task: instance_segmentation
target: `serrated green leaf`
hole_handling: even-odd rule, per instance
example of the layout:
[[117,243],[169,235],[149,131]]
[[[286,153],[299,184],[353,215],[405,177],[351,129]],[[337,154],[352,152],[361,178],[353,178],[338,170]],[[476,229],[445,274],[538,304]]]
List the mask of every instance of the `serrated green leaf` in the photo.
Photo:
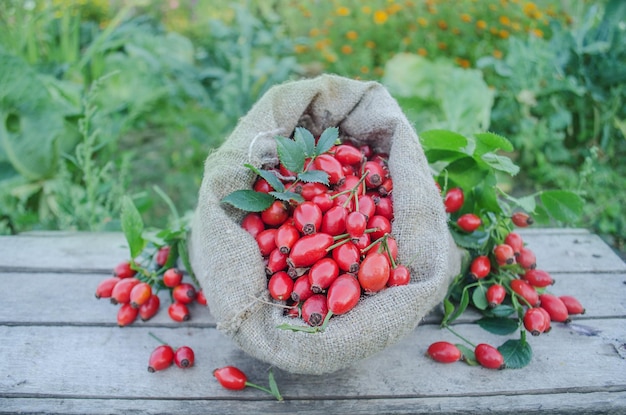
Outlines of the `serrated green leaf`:
[[324,130],[320,136],[317,143],[315,150],[315,155],[319,155],[323,154],[329,150],[332,146],[336,144],[338,137],[338,131],[339,131],[337,127],[329,127]]
[[579,196],[569,191],[555,190],[541,192],[539,196],[542,203],[550,216],[559,221],[567,223],[575,222],[581,217],[583,206],[583,201]]
[[481,155],[489,152],[493,152],[499,150],[507,152],[512,152],[514,148],[511,142],[506,138],[502,136],[495,133],[489,132],[474,134],[474,136],[476,139],[476,147],[474,153],[476,155]]
[[474,158],[468,156],[459,159],[449,164],[446,169],[449,180],[456,184],[458,186],[464,189],[471,189],[483,182],[489,174],[488,170],[480,167]]
[[477,230],[469,234],[465,233],[461,233],[455,230],[451,230],[451,234],[456,244],[457,245],[463,248],[470,249],[481,250],[489,239],[489,233],[481,230]]
[[259,212],[268,208],[275,200],[275,199],[272,195],[247,189],[238,190],[231,193],[222,199],[222,201],[242,210],[250,212]]
[[524,340],[518,339],[512,339],[507,341],[498,348],[504,359],[507,368],[516,369],[524,367],[528,365],[532,359],[532,349],[529,343]]
[[420,142],[425,151],[428,150],[449,150],[462,152],[468,146],[468,141],[466,137],[454,132],[446,130],[430,130],[420,133],[419,136]]
[[519,172],[520,168],[516,165],[515,165],[511,159],[505,156],[498,155],[494,153],[486,153],[481,156],[481,159],[491,167],[496,170],[504,172],[514,176]]
[[471,349],[462,344],[455,344],[456,346],[461,352],[463,356],[463,361],[465,361],[468,365],[472,366],[476,366],[479,364],[476,360],[474,351]]
[[472,294],[472,302],[477,309],[482,310],[486,310],[488,307],[488,303],[486,298],[486,294],[487,288],[483,285],[478,285],[474,290]]
[[302,149],[306,156],[312,157],[316,155],[315,152],[316,145],[314,136],[310,131],[305,128],[297,127],[294,133],[294,139],[299,145]]
[[485,330],[491,333],[499,335],[506,335],[510,334],[514,332],[518,329],[519,325],[518,321],[510,318],[498,317],[484,317],[477,321],[478,325]]
[[304,172],[298,174],[298,179],[304,182],[311,182],[322,183],[328,186],[329,182],[329,176],[326,172],[318,170],[312,170]]
[[304,202],[304,198],[301,195],[294,192],[287,191],[285,192],[269,192],[270,195],[279,200],[285,201],[288,202],[293,200],[294,201],[299,203]]
[[285,190],[285,186],[275,174],[270,171],[266,170],[262,170],[255,167],[249,164],[244,164],[244,166],[251,170],[259,176],[266,180],[273,189],[279,192],[283,192]]
[[145,247],[146,242],[142,235],[144,227],[144,224],[140,214],[129,196],[124,196],[122,200],[121,215],[121,222],[123,231],[129,247],[131,258],[135,258],[140,255]]
[[283,166],[289,170],[297,173],[302,171],[304,167],[305,155],[300,145],[293,140],[285,137],[277,136],[275,139],[277,143],[277,150],[280,162]]

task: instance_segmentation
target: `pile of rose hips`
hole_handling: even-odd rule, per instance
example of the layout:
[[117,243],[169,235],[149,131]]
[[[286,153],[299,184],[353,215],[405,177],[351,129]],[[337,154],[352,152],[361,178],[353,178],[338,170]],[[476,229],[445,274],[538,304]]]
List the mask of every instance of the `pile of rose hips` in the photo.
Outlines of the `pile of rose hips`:
[[[177,268],[166,266],[172,262],[169,258],[171,248],[167,245],[156,249],[155,254],[148,256],[147,264],[141,264],[136,261],[125,261],[117,265],[113,271],[113,275],[101,281],[96,288],[95,294],[96,298],[109,298],[112,304],[120,306],[117,315],[117,322],[120,327],[130,325],[139,317],[144,321],[151,319],[160,309],[161,301],[158,294],[160,290],[168,290],[172,301],[168,308],[168,313],[171,319],[177,322],[182,322],[191,319],[188,305],[195,301],[200,304],[206,306],[207,302],[202,290],[196,289],[193,283],[183,282],[183,272]],[[148,371],[152,372],[167,368],[174,362],[180,367],[189,367],[193,365],[194,358],[192,350],[186,346],[180,347],[174,351],[171,346],[164,344],[154,350],[150,358]]]
[[[355,307],[362,295],[373,294],[391,286],[406,285],[410,280],[409,268],[398,263],[396,240],[390,235],[393,218],[393,183],[389,173],[386,154],[374,154],[368,145],[357,147],[347,142],[332,146],[328,151],[305,161],[305,171],[322,171],[328,175],[328,185],[320,182],[305,182],[298,179],[297,172],[290,171],[281,163],[271,171],[282,181],[286,189],[302,196],[301,202],[276,200],[264,211],[247,213],[241,224],[255,239],[265,262],[268,289],[272,298],[285,304],[287,316],[303,319],[309,326],[320,326],[332,316],[346,313]],[[267,180],[258,176],[253,187],[256,192],[269,193],[273,190]]]
[[[506,232],[496,232],[491,234],[493,249],[487,252],[473,252],[467,275],[459,281],[463,284],[484,283],[486,304],[491,311],[505,303],[513,306],[517,312],[519,325],[534,336],[551,331],[551,322],[569,322],[572,315],[581,314],[586,312],[580,302],[573,296],[565,295],[558,297],[547,292],[547,287],[554,284],[554,280],[548,272],[537,268],[535,253],[525,245],[522,237],[510,229],[514,227],[524,228],[532,224],[533,220],[527,213],[519,211],[512,214],[505,225]],[[453,219],[464,204],[464,193],[460,187],[448,189],[444,197],[445,211],[450,214],[451,230],[470,234],[483,226],[483,220],[475,213],[465,213]],[[474,354],[471,358],[484,367],[494,369],[503,369],[505,365],[504,357],[498,349],[486,343],[475,345],[460,337],[474,347]],[[451,363],[468,357],[454,344],[440,340],[430,345],[426,354],[438,362]]]

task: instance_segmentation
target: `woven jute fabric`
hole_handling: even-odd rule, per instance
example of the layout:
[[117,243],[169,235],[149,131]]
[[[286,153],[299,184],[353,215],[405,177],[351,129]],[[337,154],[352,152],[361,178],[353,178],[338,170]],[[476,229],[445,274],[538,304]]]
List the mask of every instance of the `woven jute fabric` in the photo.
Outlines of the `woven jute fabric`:
[[[421,319],[444,298],[451,277],[459,273],[461,256],[452,242],[447,226],[444,208],[416,133],[396,102],[382,85],[376,82],[364,82],[331,75],[323,75],[313,79],[289,82],[272,87],[240,121],[232,133],[221,146],[207,157],[190,239],[190,252],[192,267],[204,291],[218,327],[248,354],[288,372],[306,374],[322,374],[337,371],[384,349],[415,329]],[[392,233],[397,241],[400,261],[410,267],[412,277],[409,285],[389,288],[363,298],[353,310],[341,316],[333,316],[325,331],[317,333],[296,332],[276,328],[281,324],[306,324],[283,315],[283,311],[269,296],[263,259],[255,241],[240,225],[245,212],[220,202],[222,198],[233,191],[252,188],[256,175],[243,165],[249,163],[257,167],[273,166],[278,160],[274,137],[278,135],[289,136],[297,126],[306,127],[316,136],[328,127],[338,127],[341,139],[350,141],[357,145],[369,144],[374,151],[389,154],[389,170],[394,182],[393,195],[395,219],[392,224]]]

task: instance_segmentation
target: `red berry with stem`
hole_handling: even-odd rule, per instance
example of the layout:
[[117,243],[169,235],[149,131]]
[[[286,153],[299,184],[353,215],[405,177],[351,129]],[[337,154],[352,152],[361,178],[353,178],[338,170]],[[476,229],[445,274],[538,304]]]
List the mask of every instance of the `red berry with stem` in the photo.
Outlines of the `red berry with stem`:
[[328,312],[327,299],[325,295],[321,294],[314,294],[305,301],[302,305],[301,311],[303,320],[308,324],[312,326],[320,326],[323,322]]
[[348,209],[340,205],[336,205],[331,208],[323,215],[321,231],[324,233],[335,236],[344,233],[346,229],[346,221],[348,214]]
[[291,267],[298,268],[310,266],[322,258],[326,256],[328,248],[332,245],[334,241],[332,236],[328,234],[319,232],[314,234],[304,236],[297,241],[293,246],[289,254],[288,263]]
[[130,302],[130,293],[133,287],[140,282],[137,278],[132,277],[122,279],[114,286],[111,295],[111,302],[114,304],[124,304]]
[[269,183],[264,179],[260,177],[254,182],[253,189],[258,192],[264,193],[268,193],[273,190],[273,189]]
[[300,234],[296,228],[296,227],[289,223],[285,223],[279,227],[275,233],[275,244],[278,249],[284,254],[288,254],[291,248],[300,237]]
[[427,355],[431,357],[434,360],[441,363],[453,363],[458,361],[462,358],[462,354],[459,348],[455,345],[451,343],[444,341],[440,341],[431,344],[427,350]]
[[398,265],[397,267],[390,270],[389,280],[387,282],[387,287],[408,285],[410,281],[410,271],[406,266],[402,265]]
[[110,298],[112,294],[113,289],[117,283],[121,280],[119,277],[110,277],[101,281],[98,285],[95,292],[95,297],[99,299],[102,298]]
[[486,295],[486,299],[490,308],[493,308],[501,304],[506,297],[506,290],[504,286],[500,284],[492,284],[487,290]]
[[175,353],[171,346],[167,345],[161,345],[154,349],[150,356],[149,360],[148,371],[152,373],[166,369],[171,366],[174,360]]
[[391,221],[394,217],[393,205],[393,201],[391,197],[381,197],[376,205],[375,214],[386,218]]
[[190,304],[195,300],[196,296],[196,290],[194,286],[188,283],[182,283],[177,286],[173,288],[172,293],[173,299],[178,302],[185,304]]
[[305,235],[312,234],[320,230],[323,216],[321,209],[313,202],[302,202],[294,209],[293,214],[294,225],[298,231]]
[[537,336],[541,334],[545,330],[546,326],[546,319],[544,314],[537,308],[530,308],[526,310],[523,319],[523,323],[526,330],[530,332],[533,336]]
[[510,232],[505,238],[504,243],[512,247],[515,255],[517,256],[519,255],[521,250],[524,246],[523,240],[521,236],[517,233],[513,232]]
[[358,211],[353,211],[347,215],[346,222],[346,230],[351,238],[358,238],[363,235],[368,223],[366,216],[362,213]]
[[314,294],[311,288],[308,276],[307,274],[301,276],[296,279],[293,285],[293,289],[291,295],[291,299],[295,302],[303,302],[305,301]]
[[583,314],[585,313],[585,309],[582,305],[578,299],[573,296],[569,295],[558,296],[562,302],[563,302],[567,309],[569,315]]
[[389,261],[384,254],[376,252],[372,252],[365,257],[360,266],[358,273],[358,280],[361,286],[366,293],[371,293],[380,291],[386,286],[390,273],[390,268]]
[[257,243],[260,251],[263,256],[268,256],[276,247],[275,236],[276,238],[277,229],[272,228],[266,229],[259,233],[256,238]]
[[168,308],[168,313],[171,319],[175,321],[180,322],[186,321],[190,319],[190,314],[187,305],[179,302],[173,302]]
[[513,279],[510,284],[511,288],[515,293],[526,301],[530,307],[538,306],[539,302],[539,296],[535,288],[529,284],[525,281],[520,279]]
[[169,268],[164,272],[163,277],[163,281],[164,285],[168,287],[173,288],[181,284],[183,277],[182,271],[176,268]]
[[525,272],[522,276],[522,278],[532,285],[536,287],[542,288],[554,284],[554,280],[548,272],[542,270],[536,269],[530,269]]
[[383,182],[386,177],[386,174],[382,166],[378,163],[374,161],[367,161],[364,166],[364,172],[363,174],[367,173],[367,176],[365,178],[365,183],[368,188],[373,189],[377,189]]
[[303,183],[300,194],[305,200],[310,201],[317,195],[321,195],[327,193],[328,189],[324,184],[315,182],[309,183]]
[[251,212],[246,215],[242,221],[241,226],[244,229],[255,239],[259,233],[265,230],[265,225],[259,213]]
[[120,279],[124,279],[133,277],[137,272],[136,270],[132,269],[131,264],[130,262],[126,261],[117,265],[114,270],[114,276],[116,276],[120,278]]
[[551,318],[549,314],[545,309],[540,306],[538,307],[534,307],[538,310],[544,315],[545,325],[543,329],[543,333],[548,333],[551,329]]
[[517,262],[525,269],[532,269],[536,268],[536,257],[533,251],[525,247],[521,249],[519,254],[517,258]]
[[232,366],[228,366],[220,368],[213,370],[213,376],[217,379],[221,386],[226,389],[233,390],[243,390],[247,385],[247,377],[244,372],[237,368]]
[[361,290],[361,286],[355,277],[350,274],[342,274],[334,280],[328,289],[327,300],[328,309],[334,314],[340,315],[346,313],[354,308],[357,304],[360,298]]
[[541,303],[541,307],[547,311],[550,316],[551,321],[562,322],[569,322],[569,314],[566,306],[560,298],[554,295],[548,293],[544,293],[538,296]]
[[280,271],[273,274],[268,283],[268,289],[270,294],[275,300],[284,301],[290,298],[293,290],[294,282],[292,278],[284,271]]
[[183,346],[178,348],[177,348],[174,354],[174,362],[178,367],[183,368],[189,368],[193,366],[195,358],[193,350],[187,346]]
[[261,218],[264,223],[269,226],[275,227],[279,226],[286,221],[289,216],[289,213],[286,206],[284,202],[280,201],[276,201],[261,213]]
[[386,239],[386,244],[387,248],[386,250],[382,242],[382,241],[377,243],[373,245],[370,252],[378,252],[384,254],[391,265],[392,261],[388,258],[390,253],[394,261],[397,261],[398,253],[398,249],[396,240],[393,237],[389,236]]
[[130,293],[130,305],[135,308],[139,308],[143,304],[148,301],[152,294],[152,288],[148,283],[144,282],[140,282],[133,287]]
[[160,298],[156,294],[152,294],[150,298],[143,304],[139,308],[139,315],[142,321],[146,321],[153,317],[158,312],[160,305]]
[[486,368],[493,369],[504,369],[505,367],[504,359],[502,355],[499,350],[492,346],[487,344],[482,343],[477,345],[475,349],[475,356],[478,363],[482,366]]
[[359,163],[363,160],[364,156],[359,149],[351,145],[347,144],[342,144],[337,146],[335,150],[335,157],[340,163],[350,165],[354,165]]
[[320,293],[330,286],[332,282],[336,279],[339,274],[339,267],[335,260],[331,258],[323,258],[316,262],[310,269],[308,274],[309,282],[311,286],[311,290],[315,293]]
[[124,303],[126,304],[122,304],[118,311],[117,320],[118,326],[123,327],[132,324],[135,320],[138,314],[138,309],[132,306],[128,303]]
[[515,212],[511,217],[512,220],[514,224],[518,227],[519,227],[523,228],[533,224],[534,220],[529,215],[524,212]]
[[355,273],[359,270],[360,256],[360,250],[353,242],[348,242],[338,246],[332,250],[332,256],[335,261],[341,270],[346,272]]
[[486,256],[482,255],[474,258],[470,266],[470,274],[473,279],[481,279],[486,277],[490,273],[491,269],[491,264],[489,258]]
[[380,238],[386,234],[391,233],[391,223],[389,219],[381,215],[375,215],[369,219],[367,226],[368,229],[375,229],[375,231],[371,233],[371,238],[376,239]]
[[483,221],[476,215],[472,213],[468,213],[461,216],[457,219],[457,224],[463,231],[468,232],[472,232],[480,227]]
[[324,213],[328,211],[328,210],[334,206],[334,202],[329,193],[325,193],[323,194],[317,195],[312,198],[311,201],[319,207],[323,214]]
[[329,154],[322,154],[315,158],[314,163],[315,169],[323,171],[328,174],[329,183],[332,185],[341,185],[345,179],[345,175],[341,164],[336,158]]
[[167,263],[171,249],[170,246],[164,246],[160,248],[159,248],[156,254],[155,260],[156,264],[160,267],[162,267]]
[[287,266],[287,254],[283,253],[277,248],[270,253],[265,270],[268,275],[271,275],[279,271],[284,270]]
[[459,211],[463,205],[464,201],[464,194],[461,188],[455,187],[457,188],[452,188],[448,190],[444,198],[445,211],[449,213],[453,213]]
[[515,256],[514,251],[512,247],[506,244],[499,244],[494,247],[494,255],[498,264],[503,265],[505,264],[508,265],[515,263]]
[[367,220],[375,214],[377,207],[372,197],[368,195],[362,195],[358,197],[358,211],[365,215]]
[[392,179],[388,177],[383,182],[378,188],[378,191],[381,196],[385,197],[391,194],[391,193],[393,189],[393,181]]

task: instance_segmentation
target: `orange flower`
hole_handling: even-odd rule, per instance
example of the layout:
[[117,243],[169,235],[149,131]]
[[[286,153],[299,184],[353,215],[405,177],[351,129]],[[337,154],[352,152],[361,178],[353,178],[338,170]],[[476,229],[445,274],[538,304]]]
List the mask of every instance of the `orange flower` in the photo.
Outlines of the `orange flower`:
[[370,40],[369,40],[365,42],[365,46],[370,49],[372,49],[376,47],[376,43]]
[[537,28],[536,28],[531,31],[533,35],[539,38],[543,38],[544,34],[542,30]]
[[503,29],[499,31],[498,36],[503,39],[507,39],[510,35],[508,31]]
[[446,21],[442,20],[440,20],[437,22],[437,26],[442,30],[446,30],[448,29],[448,25]]
[[511,23],[509,17],[505,16],[500,16],[499,19],[500,23],[505,26],[509,26]]
[[333,63],[337,61],[337,56],[331,53],[326,53],[325,52],[324,57],[328,62]]
[[375,24],[384,24],[388,19],[388,15],[385,11],[381,10],[377,10],[374,14],[373,19]]
[[358,38],[358,34],[356,31],[352,30],[350,31],[348,31],[345,36],[346,36],[347,39],[351,40],[355,40]]
[[352,46],[348,45],[343,45],[341,48],[341,52],[346,55],[351,54],[353,53],[353,49]]
[[339,16],[349,16],[350,14],[350,9],[346,7],[342,6],[337,8],[336,13]]
[[424,57],[428,55],[428,51],[424,48],[420,48],[417,50],[417,54]]
[[448,46],[445,42],[439,42],[438,41],[437,46],[440,50],[445,50],[449,47]]
[[370,71],[369,67],[365,66],[363,66],[360,68],[360,72],[364,74],[370,73],[368,72]]
[[423,27],[426,27],[428,24],[428,20],[422,17],[419,17],[417,20],[418,24]]
[[476,26],[479,30],[483,30],[487,28],[487,23],[483,20],[479,20],[476,22]]
[[497,59],[501,59],[503,55],[502,51],[495,49],[492,53],[495,58]]
[[463,68],[469,68],[471,65],[470,60],[458,57],[456,58],[455,59],[456,63]]
[[455,27],[455,28],[452,29],[452,33],[455,35],[459,35],[461,34],[461,30]]
[[395,14],[402,10],[402,6],[396,3],[393,4],[387,8],[387,13],[391,15]]
[[468,14],[466,13],[464,13],[460,15],[462,21],[468,23],[472,21],[472,17]]
[[519,31],[521,27],[520,23],[516,22],[512,22],[511,26],[514,31]]

